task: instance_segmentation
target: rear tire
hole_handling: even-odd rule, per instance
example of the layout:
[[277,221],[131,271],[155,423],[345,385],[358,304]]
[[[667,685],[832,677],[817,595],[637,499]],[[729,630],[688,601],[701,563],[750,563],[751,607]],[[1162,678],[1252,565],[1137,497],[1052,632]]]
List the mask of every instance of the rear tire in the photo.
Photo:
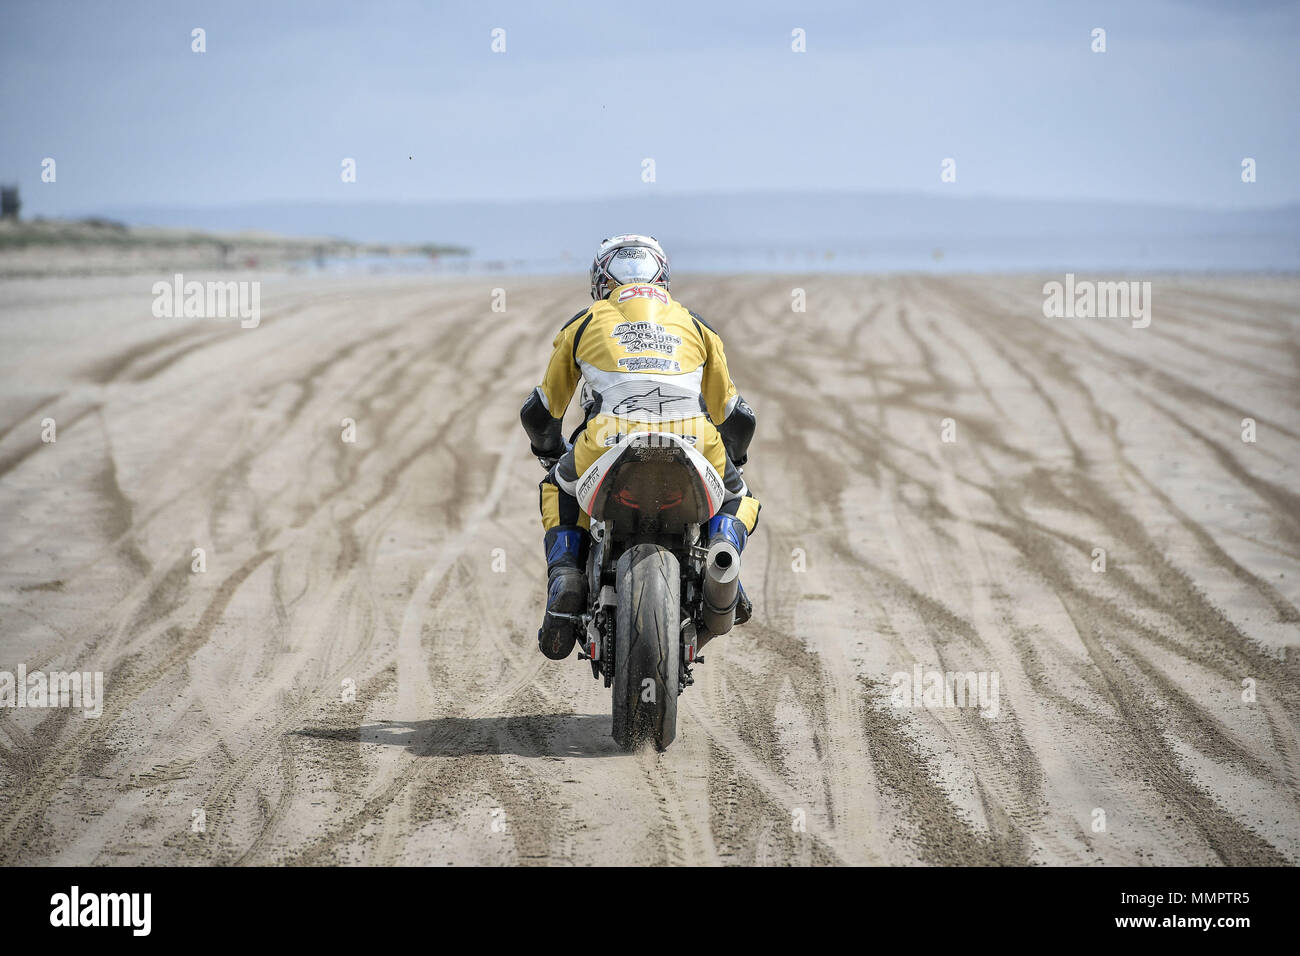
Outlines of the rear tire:
[[662,752],[675,739],[680,649],[680,570],[675,554],[656,545],[642,544],[631,547],[618,559],[613,694],[613,737],[622,748],[632,749],[651,739]]

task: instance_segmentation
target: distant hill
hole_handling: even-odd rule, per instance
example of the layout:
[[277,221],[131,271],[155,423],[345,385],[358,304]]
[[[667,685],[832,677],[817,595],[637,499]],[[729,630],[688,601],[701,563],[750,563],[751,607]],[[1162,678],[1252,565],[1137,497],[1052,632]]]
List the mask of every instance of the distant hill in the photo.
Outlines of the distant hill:
[[435,239],[470,247],[477,261],[494,260],[531,268],[577,268],[601,237],[627,231],[650,232],[665,242],[679,269],[744,268],[785,264],[799,268],[914,268],[1022,269],[1088,267],[1295,270],[1300,268],[1300,204],[1246,212],[1141,204],[827,192],[746,193],[669,195],[575,201],[379,203],[292,203],[180,208],[118,207],[95,212],[132,223],[217,230],[265,229],[288,235],[343,235],[360,241],[422,243]]
[[226,269],[277,268],[316,261],[369,258],[387,259],[463,255],[466,249],[428,244],[361,243],[345,239],[301,235],[287,236],[264,230],[210,231],[202,229],[128,225],[114,218],[92,217],[74,220],[37,218],[25,221],[0,219],[0,276],[119,274],[187,268]]

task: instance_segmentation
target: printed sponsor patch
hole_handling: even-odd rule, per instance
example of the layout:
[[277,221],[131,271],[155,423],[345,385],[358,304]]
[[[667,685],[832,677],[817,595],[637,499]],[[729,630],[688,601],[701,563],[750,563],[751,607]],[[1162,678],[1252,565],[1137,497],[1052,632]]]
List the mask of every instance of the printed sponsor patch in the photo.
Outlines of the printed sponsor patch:
[[640,297],[654,299],[664,304],[668,303],[668,295],[664,290],[652,285],[632,285],[620,292],[617,302],[621,302]]
[[[605,438],[602,444],[606,447],[612,447],[626,440],[629,436],[625,433],[618,433]],[[683,441],[690,445],[694,446],[698,440],[698,436],[673,433]]]
[[617,364],[620,369],[631,372],[655,370],[676,373],[681,371],[679,362],[675,360],[656,357],[643,357],[620,358]]
[[680,337],[670,333],[662,326],[653,322],[620,322],[609,335],[618,339],[620,345],[625,351],[632,352],[654,351],[667,355],[673,355],[682,341]]
[[711,469],[704,472],[705,477],[715,503],[720,503],[723,499],[723,489],[719,480],[715,472]]

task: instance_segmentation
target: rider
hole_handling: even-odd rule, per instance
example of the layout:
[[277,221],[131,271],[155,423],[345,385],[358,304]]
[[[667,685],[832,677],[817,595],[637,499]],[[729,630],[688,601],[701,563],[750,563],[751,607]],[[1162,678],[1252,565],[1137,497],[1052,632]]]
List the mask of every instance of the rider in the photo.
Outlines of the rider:
[[[740,550],[756,526],[760,505],[749,493],[740,472],[755,428],[755,417],[731,381],[720,336],[701,318],[669,296],[669,259],[653,236],[621,235],[602,241],[590,266],[590,288],[594,304],[574,315],[557,334],[542,384],[531,392],[520,413],[534,453],[548,472],[539,487],[548,575],[547,608],[537,641],[544,655],[557,661],[570,655],[578,633],[572,616],[584,611],[588,594],[584,567],[590,518],[579,507],[574,492],[579,477],[609,447],[630,431],[669,431],[686,436],[723,477],[726,493],[721,510],[708,522],[706,541],[722,535]],[[562,419],[581,377],[584,422],[566,444],[562,432]],[[753,609],[742,588],[735,623],[748,619]]]

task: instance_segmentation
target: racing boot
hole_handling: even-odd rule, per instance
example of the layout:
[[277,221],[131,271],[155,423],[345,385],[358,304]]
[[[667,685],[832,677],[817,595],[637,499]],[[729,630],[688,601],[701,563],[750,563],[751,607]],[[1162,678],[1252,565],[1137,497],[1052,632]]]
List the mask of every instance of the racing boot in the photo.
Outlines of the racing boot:
[[[711,517],[706,530],[706,544],[712,542],[719,534],[742,553],[747,541],[748,533],[744,523],[732,515],[720,513]],[[746,594],[742,582],[739,586],[738,602],[735,611],[734,624],[739,625],[748,621],[752,615],[753,606]]]
[[547,561],[548,579],[547,604],[543,624],[538,633],[538,642],[543,655],[552,660],[563,660],[572,653],[581,623],[577,618],[585,609],[587,597],[587,583],[583,562],[588,536],[585,530],[572,526],[560,526],[547,531],[544,540]]

